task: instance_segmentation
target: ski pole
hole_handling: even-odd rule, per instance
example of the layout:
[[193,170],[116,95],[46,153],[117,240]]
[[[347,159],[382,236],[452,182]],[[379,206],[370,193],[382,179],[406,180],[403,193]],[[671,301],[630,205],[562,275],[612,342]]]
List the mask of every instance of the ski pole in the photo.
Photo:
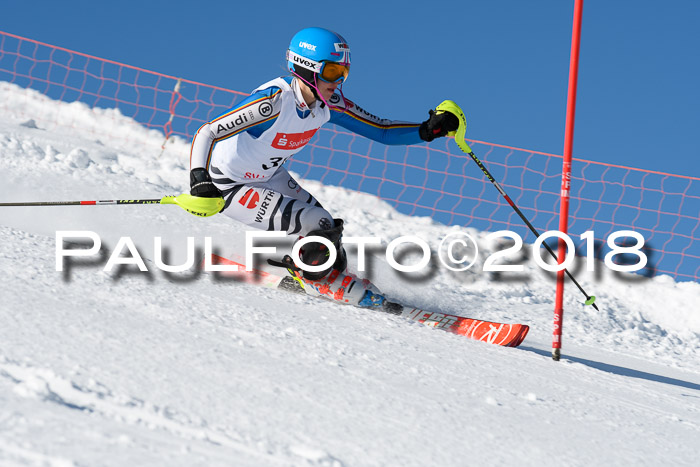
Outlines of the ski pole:
[[215,198],[207,198],[197,197],[184,193],[177,196],[170,195],[159,199],[107,200],[81,201],[54,201],[22,202],[0,203],[0,207],[60,206],[91,206],[114,205],[166,204],[174,204],[179,206],[183,209],[192,214],[201,217],[208,217],[220,212],[226,202],[221,197]]
[[[461,150],[471,157],[487,178],[495,187],[519,216],[531,231],[539,238],[540,234],[494,178],[483,164],[474,153],[464,139],[466,131],[466,119],[461,109],[457,104],[450,100],[446,100],[436,107],[437,113],[448,111],[458,117],[459,121],[459,125],[456,131],[448,133],[449,136],[454,136],[455,141]],[[599,310],[595,303],[595,296],[589,296],[586,292],[569,271],[565,267],[564,271],[586,298],[585,305],[592,305],[598,312]],[[558,260],[557,256],[551,247],[545,241],[542,244],[555,260]]]

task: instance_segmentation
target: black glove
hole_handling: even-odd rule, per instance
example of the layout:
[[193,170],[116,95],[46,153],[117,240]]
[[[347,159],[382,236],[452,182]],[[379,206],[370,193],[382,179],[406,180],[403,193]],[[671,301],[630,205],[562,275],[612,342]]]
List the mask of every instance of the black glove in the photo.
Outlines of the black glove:
[[197,197],[210,198],[222,197],[222,192],[214,185],[207,170],[203,168],[196,168],[190,171],[190,181],[191,189],[190,194]]
[[459,125],[459,118],[450,112],[444,111],[438,114],[432,108],[429,112],[430,118],[421,124],[419,130],[420,137],[425,141],[429,142],[438,137],[446,136],[449,131],[456,131]]

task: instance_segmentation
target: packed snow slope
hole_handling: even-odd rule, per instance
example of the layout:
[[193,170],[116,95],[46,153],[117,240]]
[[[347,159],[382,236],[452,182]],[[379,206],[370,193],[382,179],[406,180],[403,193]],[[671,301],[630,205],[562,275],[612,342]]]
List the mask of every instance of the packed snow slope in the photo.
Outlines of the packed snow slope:
[[[583,287],[598,297],[599,312],[582,304],[582,296],[570,284],[566,292],[563,359],[556,363],[550,357],[554,287],[552,278],[527,260],[524,274],[495,276],[481,272],[484,257],[493,249],[482,232],[467,231],[482,243],[478,262],[469,271],[455,274],[438,263],[406,278],[390,270],[380,248],[373,252],[371,277],[390,297],[419,307],[490,320],[529,323],[531,332],[520,348],[512,349],[476,342],[381,313],[343,306],[199,273],[165,274],[154,265],[154,237],[161,236],[171,265],[185,262],[187,236],[194,237],[199,254],[208,235],[221,255],[242,254],[244,228],[224,216],[199,219],[174,206],[0,207],[0,465],[318,465],[341,466],[388,465],[697,465],[700,430],[700,285],[664,277],[619,279],[599,266],[597,273],[576,272]],[[0,82],[0,202],[154,198],[188,191],[188,141],[171,141],[161,156],[162,134],[148,131],[115,111],[51,101],[34,92]],[[442,238],[461,229],[399,214],[377,198],[306,180],[303,184],[347,223],[346,235],[381,237],[384,245],[400,235],[418,235],[436,250]],[[67,271],[56,272],[56,231],[95,231],[103,242],[103,256],[65,263]],[[131,264],[105,273],[104,265],[121,237],[131,237],[149,270],[146,274]],[[402,254],[405,265],[417,260],[415,251]]]

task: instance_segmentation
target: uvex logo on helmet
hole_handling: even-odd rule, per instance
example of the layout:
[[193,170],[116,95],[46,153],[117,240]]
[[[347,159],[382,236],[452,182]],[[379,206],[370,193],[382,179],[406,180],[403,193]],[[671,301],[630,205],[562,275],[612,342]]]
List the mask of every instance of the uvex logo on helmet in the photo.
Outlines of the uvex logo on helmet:
[[307,68],[317,71],[319,70],[319,64],[316,62],[314,62],[299,56],[299,55],[294,54],[292,57],[293,62],[297,63]]
[[307,49],[307,50],[316,51],[316,45],[313,45],[303,41],[302,41],[299,43],[299,47]]

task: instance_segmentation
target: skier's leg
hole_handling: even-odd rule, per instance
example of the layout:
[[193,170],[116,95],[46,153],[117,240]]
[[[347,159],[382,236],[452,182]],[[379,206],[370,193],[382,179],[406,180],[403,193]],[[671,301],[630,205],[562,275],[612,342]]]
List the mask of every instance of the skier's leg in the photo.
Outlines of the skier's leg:
[[[304,279],[312,281],[317,281],[322,279],[333,270],[344,272],[347,266],[347,259],[345,251],[341,243],[342,232],[344,223],[342,219],[334,219],[335,225],[330,228],[322,228],[311,231],[307,234],[307,237],[320,237],[329,240],[332,244],[336,252],[336,258],[335,262],[324,270],[319,272],[303,271],[302,274]],[[300,258],[304,264],[311,266],[315,266],[326,263],[329,256],[328,248],[323,243],[317,242],[309,242],[300,249]]]
[[[383,298],[378,290],[367,279],[359,279],[347,271],[347,258],[345,250],[342,244],[342,235],[344,224],[342,219],[334,219],[332,224],[326,222],[326,218],[320,218],[317,225],[315,219],[310,219],[306,225],[315,227],[299,237],[308,237],[317,236],[329,240],[336,250],[336,261],[321,272],[296,271],[296,274],[305,285],[306,292],[313,295],[320,294],[332,299],[361,306],[379,306],[383,302]],[[268,182],[273,189],[303,202],[320,208],[321,204],[298,183],[285,169],[281,167]],[[326,263],[329,252],[325,245],[319,242],[311,242],[304,245],[300,250],[300,258],[304,264],[312,266]]]
[[[335,247],[337,254],[337,261],[326,270],[319,272],[313,272],[303,271],[304,278],[314,280],[321,279],[333,269],[337,269],[342,272],[346,269],[347,263],[345,251],[341,242],[343,227],[343,219],[334,219],[330,222],[326,222],[327,218],[319,218],[317,224],[312,217],[307,215],[305,227],[312,228],[299,237],[319,236],[328,239]],[[270,187],[283,194],[294,198],[306,204],[321,208],[321,204],[309,193],[301,187],[297,181],[290,175],[286,169],[281,168],[267,182]],[[301,258],[305,264],[312,265],[323,264],[328,256],[328,251],[324,244],[316,242],[306,244],[300,253]]]
[[[240,184],[215,178],[214,182],[221,191],[225,201],[225,205],[222,213],[247,225],[258,229],[285,231],[290,235],[299,237],[318,236],[326,238],[336,247],[337,259],[333,264],[320,273],[309,273],[298,268],[292,263],[288,265],[295,269],[295,274],[305,285],[305,291],[313,295],[320,295],[346,303],[363,306],[380,306],[384,299],[368,281],[359,279],[345,272],[347,265],[346,255],[341,241],[343,226],[342,219],[335,219],[284,170],[277,173],[265,182]],[[316,265],[325,263],[329,250],[320,242],[309,242],[301,249],[300,256],[305,265]]]
[[276,191],[296,199],[307,204],[319,207],[323,207],[319,201],[299,184],[284,167],[280,167],[268,181],[269,185]]
[[[221,190],[225,203],[222,213],[247,225],[258,229],[284,231],[291,235],[307,235],[310,231],[333,226],[333,218],[315,199],[304,190],[297,191],[290,182],[291,178],[285,170],[280,177],[274,176],[267,181],[256,183],[239,183],[219,178],[214,178],[215,185]],[[313,205],[291,195],[300,195],[304,198],[313,200]]]
[[[314,272],[297,269],[294,273],[304,284],[305,291],[312,295],[318,295],[341,302],[366,307],[375,307],[384,305],[385,297],[367,280],[358,278],[354,275],[347,272],[347,261],[346,254],[341,242],[343,223],[342,219],[335,219],[335,227],[328,229],[321,229],[309,232],[307,237],[320,237],[329,240],[335,249],[337,254],[335,262],[320,272]],[[300,249],[300,259],[305,265],[314,266],[328,263],[329,250],[323,243],[310,241]]]

